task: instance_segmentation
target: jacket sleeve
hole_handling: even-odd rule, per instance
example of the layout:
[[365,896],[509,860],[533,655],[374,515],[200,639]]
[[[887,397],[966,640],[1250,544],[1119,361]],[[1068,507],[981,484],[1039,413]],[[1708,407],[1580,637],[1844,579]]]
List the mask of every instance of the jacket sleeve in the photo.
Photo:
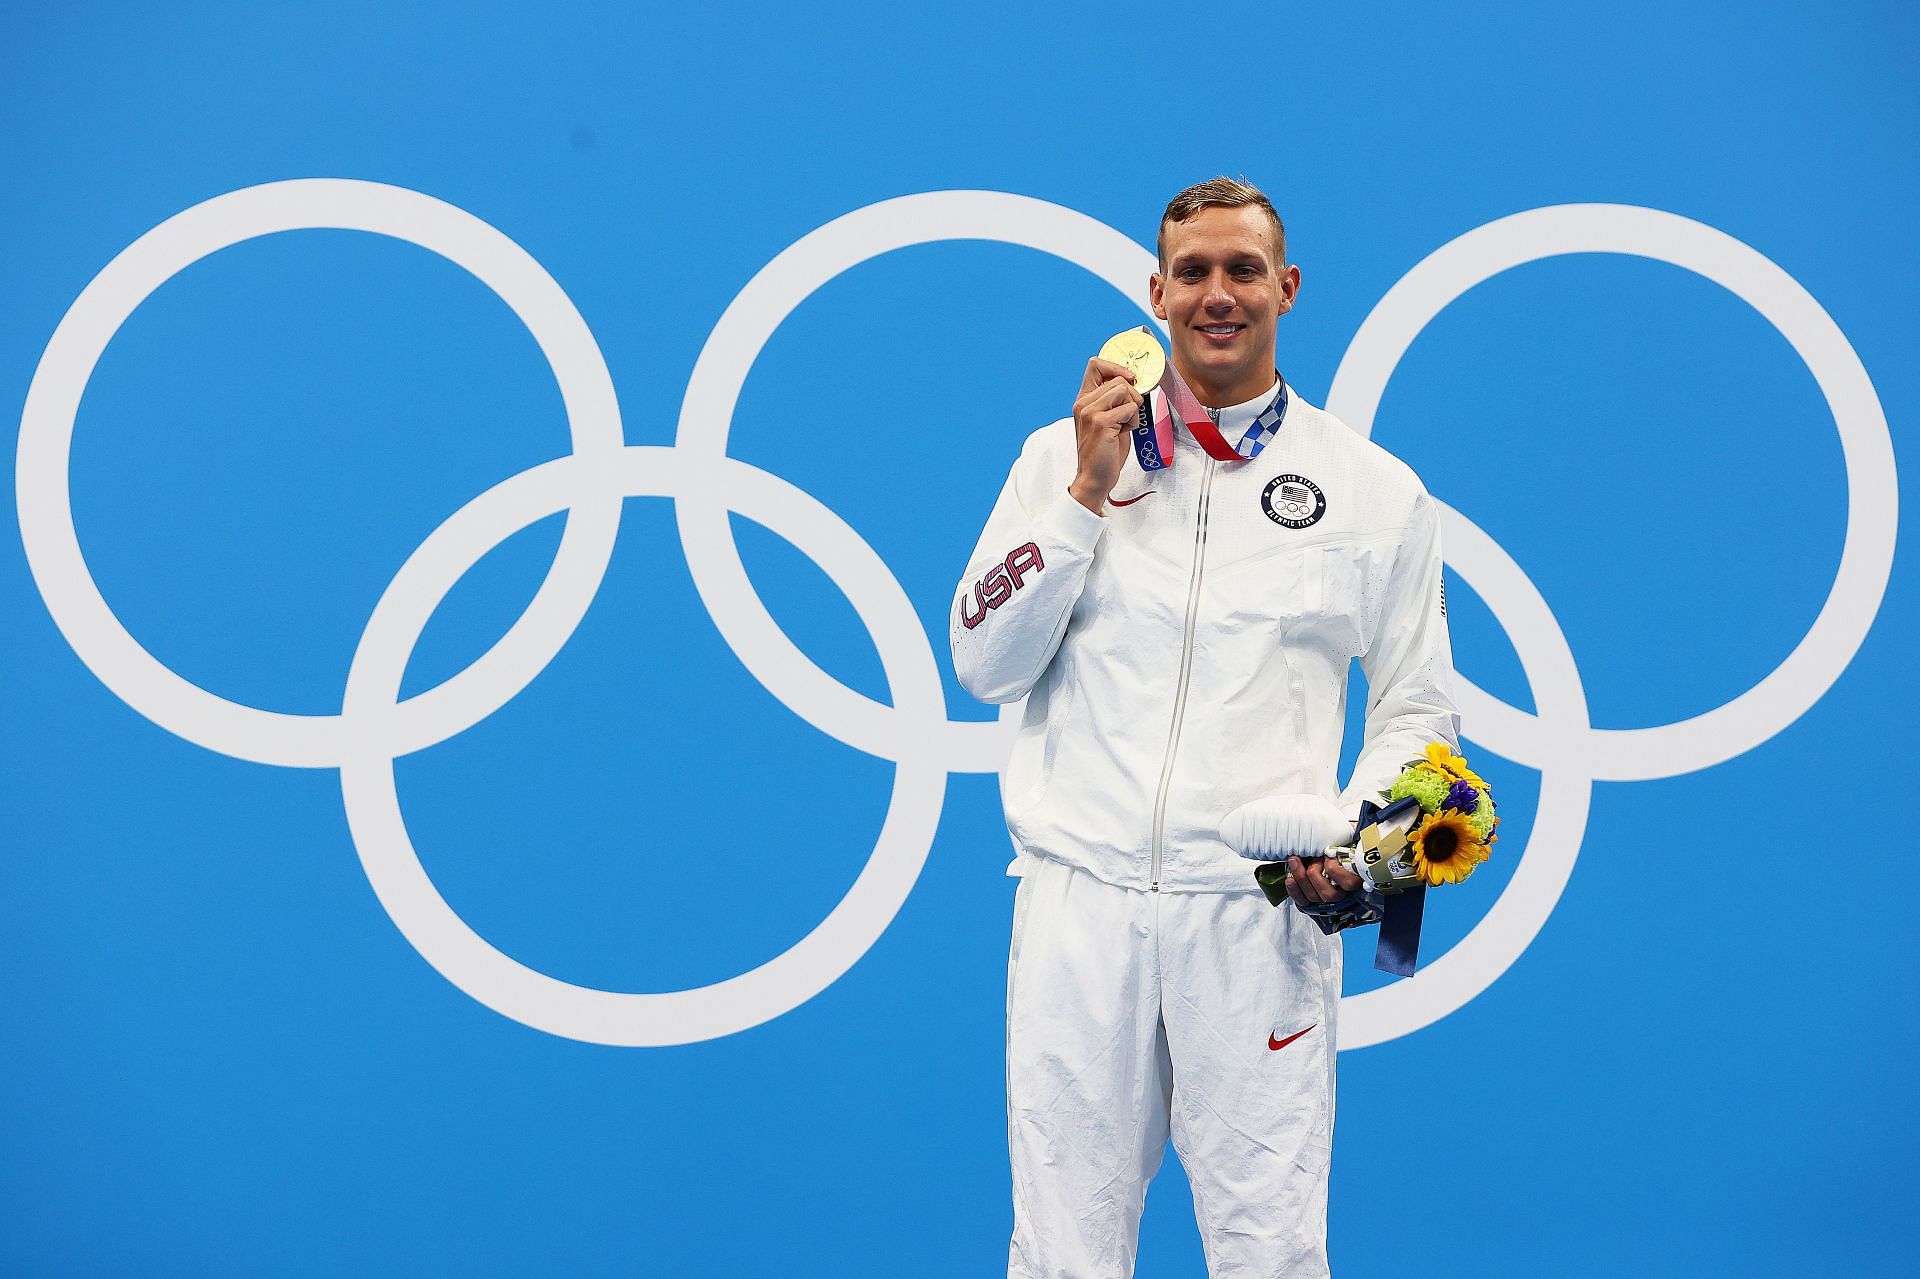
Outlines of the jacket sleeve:
[[955,671],[962,688],[983,702],[1004,703],[1021,699],[1041,676],[1060,644],[1094,558],[1106,521],[1071,497],[1063,480],[1056,491],[1033,491],[1041,475],[1058,469],[1041,465],[1039,435],[1035,435],[1011,470],[954,594],[950,615],[950,642]]
[[1437,503],[1421,491],[1383,594],[1382,613],[1371,649],[1359,659],[1370,689],[1363,744],[1340,805],[1351,814],[1363,799],[1379,802],[1379,792],[1389,786],[1409,760],[1419,758],[1428,744],[1440,740],[1458,750],[1459,716],[1453,693],[1453,669],[1444,595]]

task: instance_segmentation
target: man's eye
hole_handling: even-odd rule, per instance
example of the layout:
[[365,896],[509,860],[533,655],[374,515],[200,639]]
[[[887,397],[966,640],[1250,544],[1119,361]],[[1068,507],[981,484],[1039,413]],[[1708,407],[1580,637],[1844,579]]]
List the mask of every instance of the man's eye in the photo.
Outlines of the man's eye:
[[1196,268],[1186,268],[1179,272],[1180,279],[1189,280],[1197,280],[1203,277],[1203,272]]

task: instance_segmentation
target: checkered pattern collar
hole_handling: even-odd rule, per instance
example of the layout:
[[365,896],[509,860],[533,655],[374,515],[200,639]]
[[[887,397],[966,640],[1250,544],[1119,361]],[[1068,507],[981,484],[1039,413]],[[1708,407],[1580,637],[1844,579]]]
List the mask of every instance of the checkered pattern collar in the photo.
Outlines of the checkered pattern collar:
[[1274,387],[1245,402],[1217,410],[1207,409],[1224,438],[1231,441],[1239,434],[1234,447],[1241,457],[1251,460],[1277,434],[1284,420],[1290,397],[1284,379],[1277,375]]

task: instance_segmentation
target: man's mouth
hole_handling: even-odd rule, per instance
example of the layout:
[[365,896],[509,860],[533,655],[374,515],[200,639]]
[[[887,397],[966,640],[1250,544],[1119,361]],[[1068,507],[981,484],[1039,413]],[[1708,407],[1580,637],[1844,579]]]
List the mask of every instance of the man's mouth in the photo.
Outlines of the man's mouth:
[[1213,342],[1223,344],[1230,341],[1247,326],[1243,324],[1225,323],[1196,326],[1196,330]]

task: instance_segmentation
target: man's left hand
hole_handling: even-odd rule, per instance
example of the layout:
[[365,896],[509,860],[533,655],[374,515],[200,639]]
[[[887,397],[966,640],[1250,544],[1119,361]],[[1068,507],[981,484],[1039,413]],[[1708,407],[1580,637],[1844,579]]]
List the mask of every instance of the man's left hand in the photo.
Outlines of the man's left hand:
[[1316,856],[1307,858],[1291,857],[1287,859],[1286,889],[1290,898],[1301,908],[1337,901],[1346,897],[1362,885],[1362,878],[1330,857]]

